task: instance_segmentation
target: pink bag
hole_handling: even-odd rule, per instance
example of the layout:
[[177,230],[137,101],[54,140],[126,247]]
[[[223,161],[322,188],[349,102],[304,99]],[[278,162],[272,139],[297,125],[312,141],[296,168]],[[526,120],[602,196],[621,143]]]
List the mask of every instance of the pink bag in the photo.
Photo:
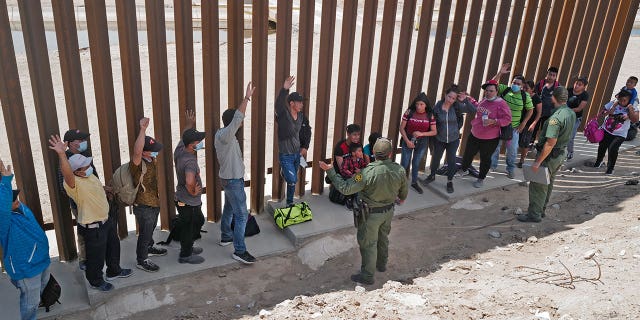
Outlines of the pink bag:
[[588,122],[584,129],[584,135],[590,143],[599,143],[604,137],[604,131],[600,124],[599,124],[597,117],[588,121]]

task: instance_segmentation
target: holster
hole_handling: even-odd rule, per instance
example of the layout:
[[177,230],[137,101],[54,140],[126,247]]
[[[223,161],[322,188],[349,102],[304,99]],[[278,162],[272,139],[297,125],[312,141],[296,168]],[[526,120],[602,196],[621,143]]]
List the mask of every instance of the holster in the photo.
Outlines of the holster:
[[363,201],[356,195],[353,199],[353,209],[354,225],[357,229],[360,224],[365,223],[369,213],[369,208],[367,204]]

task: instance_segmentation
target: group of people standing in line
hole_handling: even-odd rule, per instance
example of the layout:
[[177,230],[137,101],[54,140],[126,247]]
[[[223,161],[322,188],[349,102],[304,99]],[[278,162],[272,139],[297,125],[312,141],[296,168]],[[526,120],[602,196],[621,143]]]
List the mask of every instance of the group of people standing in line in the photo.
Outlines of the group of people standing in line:
[[[357,238],[362,258],[361,270],[350,278],[354,281],[372,285],[375,271],[385,272],[388,255],[388,236],[395,205],[406,200],[408,184],[418,193],[424,193],[421,187],[433,181],[444,154],[447,165],[447,192],[454,193],[453,178],[458,170],[456,159],[464,113],[471,117],[471,129],[462,159],[462,171],[469,168],[476,154],[480,153],[480,169],[474,187],[480,188],[489,170],[496,168],[501,144],[505,143],[508,178],[514,178],[515,167],[521,167],[528,152],[534,146],[538,151],[532,168],[547,167],[552,177],[549,186],[531,182],[529,211],[517,218],[522,221],[540,222],[549,199],[555,174],[563,162],[573,158],[576,131],[589,100],[586,77],[579,77],[568,90],[556,82],[558,68],[548,68],[546,77],[537,84],[518,75],[507,85],[499,83],[501,76],[510,72],[508,64],[504,64],[495,77],[483,84],[484,98],[478,102],[455,84],[445,90],[443,99],[432,105],[424,93],[417,95],[403,115],[400,127],[401,165],[392,161],[395,143],[377,133],[372,133],[365,147],[360,142],[362,130],[356,123],[346,127],[347,136],[334,147],[333,164],[319,162],[333,188],[346,195],[357,194],[369,207],[369,217],[359,225]],[[49,139],[50,149],[57,153],[60,163],[59,182],[70,199],[71,210],[76,220],[78,235],[79,264],[91,286],[100,291],[112,291],[111,279],[131,277],[133,271],[120,266],[120,246],[116,228],[118,210],[111,188],[103,185],[94,166],[88,144],[88,133],[73,129],[66,132],[63,138],[55,134]],[[12,190],[12,169],[0,161],[0,241],[4,254],[3,261],[12,282],[21,292],[20,308],[23,319],[34,319],[41,291],[49,278],[48,240],[29,209],[18,200],[19,190]],[[244,234],[248,213],[244,188],[244,161],[236,134],[242,125],[254,88],[249,82],[242,103],[235,108],[226,110],[222,116],[223,127],[214,134],[214,143],[220,167],[219,176],[226,196],[221,221],[221,246],[233,245],[232,258],[248,265],[257,261],[246,249]],[[207,133],[195,130],[195,113],[187,111],[187,125],[173,154],[177,180],[175,203],[178,215],[180,250],[178,263],[198,264],[203,262],[203,249],[194,245],[204,222],[201,198],[203,188],[196,153],[203,148]],[[142,117],[129,168],[132,180],[141,183],[132,209],[139,227],[136,250],[137,268],[154,273],[161,268],[148,257],[166,255],[168,250],[154,246],[153,236],[160,210],[158,187],[157,157],[164,144],[145,134],[151,120]],[[292,205],[300,162],[306,161],[311,135],[309,121],[302,110],[305,100],[301,94],[289,91],[296,81],[291,75],[285,81],[275,101],[280,172],[286,183],[286,205]],[[595,167],[602,167],[605,153],[609,153],[606,174],[612,174],[619,148],[632,123],[638,122],[637,94],[635,88],[638,79],[632,76],[613,101],[603,107],[605,137],[599,145]],[[429,173],[423,181],[418,178],[420,163],[429,148],[433,150]],[[511,139],[500,140],[504,127],[511,127]],[[523,150],[516,164],[518,147]],[[102,272],[105,262],[107,266],[105,278]]]

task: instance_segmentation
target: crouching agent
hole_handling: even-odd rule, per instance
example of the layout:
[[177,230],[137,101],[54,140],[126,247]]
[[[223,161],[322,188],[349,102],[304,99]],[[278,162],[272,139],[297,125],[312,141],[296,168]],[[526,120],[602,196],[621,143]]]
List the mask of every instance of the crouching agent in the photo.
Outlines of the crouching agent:
[[352,281],[368,285],[374,284],[374,271],[385,272],[388,259],[388,237],[391,227],[391,222],[394,212],[394,205],[397,199],[399,203],[403,203],[407,196],[408,188],[404,168],[390,159],[393,151],[393,144],[389,139],[379,138],[373,148],[376,161],[371,163],[361,171],[348,180],[343,180],[335,171],[332,165],[320,161],[319,166],[325,171],[335,187],[343,194],[348,195],[359,193],[359,197],[366,205],[366,209],[361,211],[365,212],[357,222],[357,238],[362,260],[360,272],[351,276]]

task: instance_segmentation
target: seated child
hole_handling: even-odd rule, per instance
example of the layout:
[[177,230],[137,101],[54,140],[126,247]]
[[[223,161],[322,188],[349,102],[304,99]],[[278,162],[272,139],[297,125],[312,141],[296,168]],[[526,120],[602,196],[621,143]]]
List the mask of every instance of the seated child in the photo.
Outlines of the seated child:
[[363,152],[366,158],[367,156],[369,160],[369,162],[371,162],[375,161],[375,156],[372,151],[373,146],[377,140],[377,139],[381,137],[381,134],[377,132],[374,132],[369,135],[368,142],[368,144],[364,146],[363,151]]
[[350,145],[349,151],[351,152],[351,157],[345,157],[342,165],[340,169],[340,175],[346,179],[350,178],[361,170],[369,164],[369,160],[364,156],[363,149],[362,145],[358,143],[354,143]]

